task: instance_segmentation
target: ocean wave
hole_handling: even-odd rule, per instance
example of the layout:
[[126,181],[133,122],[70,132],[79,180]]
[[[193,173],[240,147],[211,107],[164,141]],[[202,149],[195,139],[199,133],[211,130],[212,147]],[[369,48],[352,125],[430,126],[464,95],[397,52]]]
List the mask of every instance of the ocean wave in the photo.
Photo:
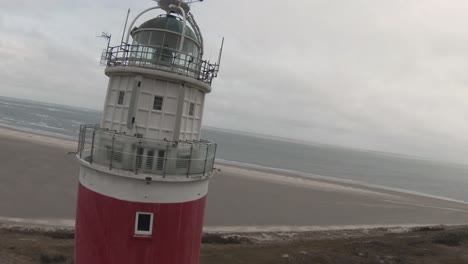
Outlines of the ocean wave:
[[67,129],[56,127],[50,126],[46,123],[42,122],[34,123],[36,122],[32,122],[28,123],[28,125],[37,126],[51,129],[56,130],[64,131]]
[[0,102],[0,104],[5,106],[7,107],[16,106],[14,107],[30,108],[35,108],[32,106],[28,105],[20,104],[9,102]]
[[42,114],[36,113],[35,115],[39,117],[46,118],[54,118],[52,117],[51,116]]

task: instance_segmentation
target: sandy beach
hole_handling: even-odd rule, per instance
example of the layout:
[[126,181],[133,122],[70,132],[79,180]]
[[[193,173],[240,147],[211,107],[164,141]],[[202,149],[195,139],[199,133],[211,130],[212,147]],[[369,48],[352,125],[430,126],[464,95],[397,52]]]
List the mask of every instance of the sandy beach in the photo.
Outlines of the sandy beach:
[[[466,224],[468,220],[468,204],[458,202],[367,186],[324,178],[305,178],[291,173],[262,169],[256,169],[224,164],[216,164],[217,171],[211,182],[205,218],[205,230],[235,232],[271,230],[284,231],[302,231],[383,226],[423,225],[440,224]],[[0,128],[1,163],[0,178],[0,222],[24,222],[28,223],[73,226],[78,178],[78,165],[72,152],[76,150],[76,142],[32,133]]]

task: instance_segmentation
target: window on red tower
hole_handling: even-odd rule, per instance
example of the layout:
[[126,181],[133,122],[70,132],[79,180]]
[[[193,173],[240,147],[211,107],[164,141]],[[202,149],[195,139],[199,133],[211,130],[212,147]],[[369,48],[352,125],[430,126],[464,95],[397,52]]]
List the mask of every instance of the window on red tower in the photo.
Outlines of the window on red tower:
[[153,213],[145,212],[137,212],[136,216],[135,229],[135,234],[138,235],[152,235],[153,219]]

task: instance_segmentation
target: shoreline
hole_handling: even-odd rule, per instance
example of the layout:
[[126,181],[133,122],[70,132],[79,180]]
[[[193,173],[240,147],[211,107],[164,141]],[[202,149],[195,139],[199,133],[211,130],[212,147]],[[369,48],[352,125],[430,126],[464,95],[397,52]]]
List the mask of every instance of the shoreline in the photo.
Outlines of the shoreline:
[[[363,185],[348,181],[325,177],[309,177],[297,172],[227,164],[217,161],[215,175],[211,180],[205,213],[205,229],[218,232],[224,231],[247,232],[291,231],[298,230],[307,231],[375,227],[423,226],[432,225],[460,225],[468,223],[468,203],[461,202]],[[5,150],[0,156],[1,160],[10,160],[3,165],[3,173],[0,173],[0,222],[16,225],[26,225],[73,227],[76,202],[76,193],[78,181],[78,167],[74,155],[66,155],[76,149],[76,142],[58,138],[0,127],[0,142]]]
[[[231,226],[207,226],[203,227],[203,234],[217,234],[227,236],[234,236],[245,237],[251,239],[255,239],[262,235],[265,239],[258,239],[258,242],[265,242],[266,239],[270,242],[281,242],[287,240],[293,240],[298,239],[294,236],[301,234],[318,234],[323,233],[327,235],[334,233],[341,233],[346,232],[364,234],[368,234],[381,232],[390,233],[404,233],[419,229],[423,230],[425,229],[430,230],[468,228],[468,224],[401,224],[399,225],[354,225],[332,226],[241,226],[237,227]],[[11,221],[5,221],[5,218],[0,217],[0,230],[4,230],[32,232],[69,232],[74,233],[75,229],[74,224],[74,220],[65,220],[61,221],[64,225],[53,224],[46,220],[34,220],[29,222],[24,219],[8,219]]]
[[353,180],[315,174],[298,171],[284,169],[271,167],[267,167],[259,165],[223,160],[221,159],[216,161],[215,166],[215,170],[218,167],[231,167],[246,170],[250,170],[268,173],[275,175],[286,177],[284,174],[301,179],[310,180],[315,180],[328,182],[334,184],[350,186],[358,188],[371,189],[373,190],[411,195],[441,200],[468,205],[468,201],[460,200],[448,197],[434,195],[426,193],[381,185],[369,183]]
[[[276,176],[287,177],[287,178],[294,177],[298,179],[323,181],[331,184],[344,185],[358,189],[373,190],[377,193],[386,192],[411,195],[441,200],[468,205],[468,201],[460,200],[448,197],[434,195],[427,193],[380,185],[353,180],[346,179],[330,176],[326,176],[310,173],[279,168],[269,167],[253,164],[217,159],[215,162],[215,168],[224,168],[228,167],[233,168],[237,168],[243,170],[259,172],[265,172]],[[19,128],[2,125],[0,125],[0,135],[12,136],[18,139],[28,140],[34,143],[52,144],[66,148],[76,148],[77,143],[77,139],[61,135],[23,128]]]
[[[334,231],[357,230],[375,230],[379,229],[400,230],[406,230],[414,228],[433,227],[441,226],[441,224],[435,223],[427,224],[402,223],[404,224],[387,225],[383,224],[367,225],[342,225],[308,226],[299,226],[295,225],[285,226],[203,226],[203,233],[229,234],[228,233],[244,234],[267,233],[294,233],[311,232]],[[75,227],[75,219],[27,219],[0,217],[0,228],[11,229],[32,229],[42,231],[67,230],[74,231]],[[451,227],[464,227],[468,224],[443,224],[442,226]]]
[[0,136],[5,136],[10,137],[21,140],[25,140],[29,141],[33,143],[42,144],[51,144],[65,148],[73,147],[76,151],[77,145],[77,139],[69,138],[65,136],[51,133],[43,132],[45,131],[32,130],[24,128],[18,128],[0,124]]

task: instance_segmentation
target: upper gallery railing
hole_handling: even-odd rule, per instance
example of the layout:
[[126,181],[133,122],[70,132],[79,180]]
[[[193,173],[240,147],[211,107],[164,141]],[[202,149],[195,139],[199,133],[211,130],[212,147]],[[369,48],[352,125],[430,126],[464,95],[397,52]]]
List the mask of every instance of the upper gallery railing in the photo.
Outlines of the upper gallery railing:
[[109,168],[109,170],[116,169],[130,171],[136,174],[153,174],[165,176],[180,176],[193,177],[206,176],[211,174],[213,170],[217,144],[205,141],[189,142],[172,142],[160,140],[156,140],[126,135],[105,129],[101,129],[94,125],[81,125],[77,154],[78,158],[83,160],[91,164],[98,164]]
[[133,66],[146,68],[150,68],[177,73],[183,75],[211,84],[213,79],[216,78],[219,69],[219,65],[210,63],[190,54],[163,47],[159,47],[136,45],[120,45],[122,46],[110,47],[106,50],[104,50],[101,59],[101,64],[108,66],[106,67],[125,66]]

